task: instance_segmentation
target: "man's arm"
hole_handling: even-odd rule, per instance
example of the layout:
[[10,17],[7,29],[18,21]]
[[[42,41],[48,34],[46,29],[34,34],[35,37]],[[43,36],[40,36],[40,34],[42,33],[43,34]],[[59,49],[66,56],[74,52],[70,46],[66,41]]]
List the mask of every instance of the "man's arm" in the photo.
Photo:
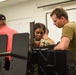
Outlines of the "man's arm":
[[70,40],[68,37],[62,37],[61,41],[60,42],[57,46],[54,47],[54,50],[67,50],[68,46],[69,46]]

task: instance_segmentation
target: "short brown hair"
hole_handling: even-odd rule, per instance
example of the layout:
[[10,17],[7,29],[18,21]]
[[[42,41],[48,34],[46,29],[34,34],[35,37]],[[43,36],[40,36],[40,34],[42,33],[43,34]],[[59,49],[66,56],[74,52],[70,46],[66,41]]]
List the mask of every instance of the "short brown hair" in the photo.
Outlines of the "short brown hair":
[[59,20],[62,16],[65,17],[68,21],[68,15],[66,11],[62,8],[57,8],[53,10],[50,15],[52,17],[55,13],[58,19],[59,17]]
[[45,30],[45,34],[46,32],[48,35],[49,31],[49,30],[46,26]]

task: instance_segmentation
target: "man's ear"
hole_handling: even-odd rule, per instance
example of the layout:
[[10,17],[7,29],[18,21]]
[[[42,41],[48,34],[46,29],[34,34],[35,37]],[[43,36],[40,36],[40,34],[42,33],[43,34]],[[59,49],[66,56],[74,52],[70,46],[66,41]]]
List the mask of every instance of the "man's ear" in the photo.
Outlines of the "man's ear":
[[61,19],[64,23],[65,19],[62,15]]

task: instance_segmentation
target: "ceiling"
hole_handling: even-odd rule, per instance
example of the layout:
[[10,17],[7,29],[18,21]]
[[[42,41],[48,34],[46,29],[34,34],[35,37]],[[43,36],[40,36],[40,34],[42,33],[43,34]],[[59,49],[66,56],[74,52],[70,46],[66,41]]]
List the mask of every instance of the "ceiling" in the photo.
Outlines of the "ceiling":
[[[61,1],[61,0],[5,0],[7,1],[0,2],[0,7],[7,6],[8,5],[12,5],[18,3],[30,1],[40,1],[41,2],[42,1],[43,4],[43,1],[47,2],[45,3],[50,2]],[[65,1],[67,0],[62,0],[64,1]],[[73,0],[68,0],[71,1]]]
[[41,1],[39,2],[44,1],[48,1],[46,2],[51,1],[55,1],[53,0],[6,0],[2,2],[0,2],[0,7],[3,7],[8,5],[12,5],[18,3],[30,1]]
[[0,2],[0,7],[7,6],[8,5],[12,5],[18,3],[29,1],[30,0],[5,0],[7,1]]

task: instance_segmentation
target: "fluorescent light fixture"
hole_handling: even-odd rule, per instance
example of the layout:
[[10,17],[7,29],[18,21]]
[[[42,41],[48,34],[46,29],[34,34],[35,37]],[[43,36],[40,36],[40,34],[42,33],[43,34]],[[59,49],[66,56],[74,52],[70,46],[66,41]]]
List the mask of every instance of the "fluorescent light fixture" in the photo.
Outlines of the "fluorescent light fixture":
[[6,1],[4,0],[0,0],[0,2]]
[[39,8],[49,6],[59,4],[68,2],[75,1],[73,0],[52,0],[54,1],[49,1],[45,2],[47,1],[40,3],[38,3],[37,6]]

